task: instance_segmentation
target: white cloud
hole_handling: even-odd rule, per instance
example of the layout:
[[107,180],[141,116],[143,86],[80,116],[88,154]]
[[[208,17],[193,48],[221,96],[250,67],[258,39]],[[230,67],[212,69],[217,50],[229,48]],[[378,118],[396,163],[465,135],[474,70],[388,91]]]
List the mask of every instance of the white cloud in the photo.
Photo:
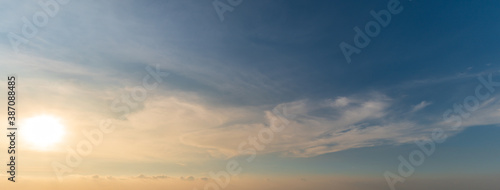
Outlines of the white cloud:
[[[364,99],[356,98],[340,98],[335,101],[329,101],[325,104],[319,104],[312,101],[303,100],[281,104],[276,107],[284,110],[294,117],[290,118],[286,130],[274,134],[273,141],[267,145],[260,153],[268,153],[277,152],[289,157],[309,157],[355,148],[376,146],[386,144],[396,144],[409,143],[419,139],[427,139],[433,128],[443,128],[450,137],[461,130],[454,130],[447,124],[443,122],[434,122],[423,124],[402,117],[398,117],[399,113],[391,111],[392,102],[384,96],[373,96]],[[226,158],[238,155],[237,148],[240,143],[246,141],[249,136],[257,136],[260,131],[274,125],[273,120],[269,116],[271,112],[267,111],[268,118],[260,123],[244,124],[236,124],[224,127],[218,127],[186,134],[183,137],[185,144],[205,149],[214,157]],[[493,104],[484,107],[474,113],[477,117],[463,122],[462,129],[472,126],[500,123],[500,115],[498,105]],[[432,103],[423,101],[419,104],[414,106],[413,111],[421,110]],[[318,116],[317,112],[325,109],[335,114],[326,116],[324,115]],[[337,102],[351,102],[348,104],[343,103],[334,104]],[[442,113],[435,117],[441,118]]]
[[418,104],[413,106],[412,111],[412,112],[416,112],[423,109],[432,104],[431,102],[423,101],[422,102]]
[[[371,100],[367,100],[351,99],[349,106],[345,103],[348,98],[340,98],[340,102],[344,102],[341,109],[335,104],[317,104],[313,102],[304,100],[282,104],[276,107],[284,107],[289,114],[297,117],[290,119],[285,131],[275,134],[274,140],[262,152],[266,153],[275,152],[280,152],[288,156],[299,157],[307,157],[354,148],[372,146],[379,144],[383,140],[391,140],[398,143],[407,141],[414,138],[404,138],[406,131],[415,125],[410,122],[404,122],[375,125],[366,123],[374,120],[383,121],[388,112],[386,109],[390,103],[383,97],[375,97]],[[186,134],[183,138],[185,143],[194,146],[209,149],[212,155],[231,157],[237,155],[236,149],[239,144],[244,141],[250,136],[256,136],[260,130],[267,128],[272,124],[271,118],[268,117],[264,123],[245,124],[245,125],[240,124],[222,128],[217,128]],[[314,112],[322,109],[328,109],[336,112],[337,114],[327,117],[323,117],[315,116]]]
[[350,102],[350,100],[348,98],[344,97],[338,97],[335,101],[331,102],[332,105],[336,107],[342,107],[347,106]]

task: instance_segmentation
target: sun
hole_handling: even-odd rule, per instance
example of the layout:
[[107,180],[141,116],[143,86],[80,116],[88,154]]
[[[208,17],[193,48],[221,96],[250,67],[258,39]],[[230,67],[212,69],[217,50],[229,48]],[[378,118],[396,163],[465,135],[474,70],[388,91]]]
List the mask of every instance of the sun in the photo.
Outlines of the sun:
[[31,145],[31,147],[38,149],[46,149],[55,144],[61,141],[64,134],[64,127],[61,123],[59,118],[53,116],[45,115],[38,116],[32,117],[26,120],[20,127],[20,133],[23,139]]

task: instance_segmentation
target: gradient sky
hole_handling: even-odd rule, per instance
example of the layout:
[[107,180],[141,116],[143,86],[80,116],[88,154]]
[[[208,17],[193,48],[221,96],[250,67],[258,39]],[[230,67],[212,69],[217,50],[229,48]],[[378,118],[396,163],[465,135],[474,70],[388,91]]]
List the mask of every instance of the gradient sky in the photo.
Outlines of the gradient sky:
[[[211,0],[148,0],[72,1],[59,7],[59,11],[34,37],[14,51],[8,36],[10,32],[22,36],[23,17],[30,19],[35,13],[43,10],[36,1],[0,1],[0,74],[4,86],[8,74],[18,75],[18,120],[22,121],[40,115],[49,115],[60,118],[66,132],[61,142],[46,150],[36,149],[20,137],[19,171],[17,184],[7,183],[5,172],[1,173],[0,185],[13,189],[45,188],[60,189],[77,186],[83,189],[203,189],[205,184],[213,182],[208,173],[224,170],[229,160],[237,160],[243,169],[225,189],[243,190],[248,189],[390,189],[383,174],[387,171],[397,173],[400,155],[407,158],[412,151],[419,149],[414,140],[429,140],[434,129],[441,129],[448,138],[435,149],[405,182],[396,184],[397,189],[498,189],[500,173],[500,127],[500,86],[491,91],[482,87],[481,94],[491,94],[456,128],[443,118],[443,114],[476,93],[476,87],[483,84],[477,77],[500,82],[500,20],[500,1],[459,1],[401,0],[402,13],[392,15],[390,24],[382,29],[359,54],[353,54],[348,64],[338,44],[344,42],[354,45],[355,27],[364,28],[365,24],[374,20],[369,11],[387,9],[388,0],[355,1],[244,0],[220,20]],[[117,128],[103,139],[81,163],[59,181],[52,167],[53,162],[64,163],[69,150],[85,139],[84,132],[98,128],[101,121],[109,118]],[[284,131],[274,133],[274,137],[251,163],[244,160],[249,156],[238,152],[238,144],[274,125],[271,111],[276,108],[284,111],[289,122]],[[134,91],[148,74],[146,66],[166,73],[158,87],[147,91],[147,98],[131,108],[125,117],[117,108],[126,104],[115,102]],[[2,152],[0,160],[7,162],[7,155]],[[1,138],[0,142],[7,147],[7,138]]]

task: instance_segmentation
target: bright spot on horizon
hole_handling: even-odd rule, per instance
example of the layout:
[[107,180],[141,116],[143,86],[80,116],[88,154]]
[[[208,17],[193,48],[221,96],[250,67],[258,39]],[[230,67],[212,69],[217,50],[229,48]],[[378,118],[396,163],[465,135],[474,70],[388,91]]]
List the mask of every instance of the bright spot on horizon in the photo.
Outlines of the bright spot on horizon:
[[23,140],[27,141],[34,149],[44,150],[53,145],[61,141],[64,134],[64,126],[60,123],[60,119],[53,116],[45,115],[38,116],[32,117],[26,120],[20,127],[20,134]]

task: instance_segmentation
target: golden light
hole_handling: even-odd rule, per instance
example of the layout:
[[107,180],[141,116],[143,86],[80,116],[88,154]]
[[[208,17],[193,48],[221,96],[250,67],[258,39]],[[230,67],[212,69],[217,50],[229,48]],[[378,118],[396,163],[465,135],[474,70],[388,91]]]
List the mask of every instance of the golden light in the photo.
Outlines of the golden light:
[[20,130],[20,135],[22,135],[22,139],[29,143],[33,148],[38,149],[46,149],[55,144],[61,141],[64,134],[64,126],[60,123],[60,119],[52,116],[44,115],[36,116],[28,119],[21,125]]

